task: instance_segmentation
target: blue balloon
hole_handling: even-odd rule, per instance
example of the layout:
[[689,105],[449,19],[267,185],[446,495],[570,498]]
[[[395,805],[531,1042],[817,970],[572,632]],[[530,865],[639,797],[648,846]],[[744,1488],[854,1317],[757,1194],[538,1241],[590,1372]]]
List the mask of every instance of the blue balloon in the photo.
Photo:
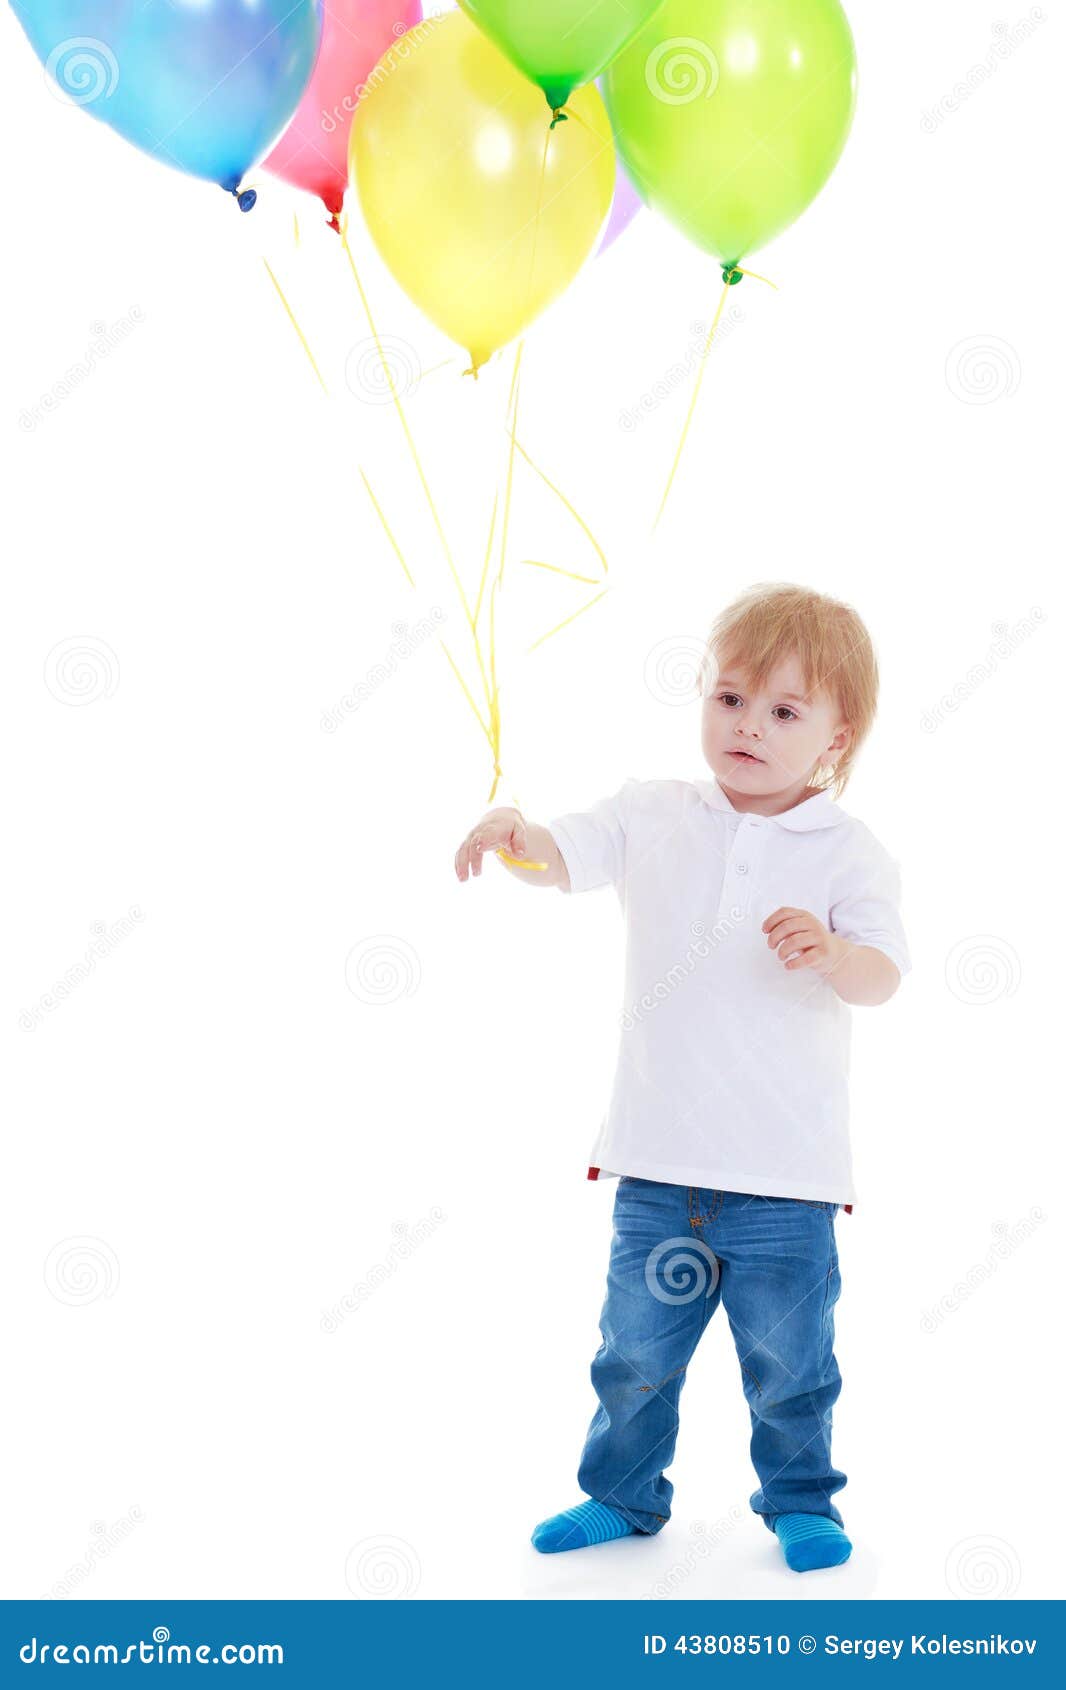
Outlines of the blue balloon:
[[294,112],[312,74],[321,36],[321,0],[12,0],[13,7],[36,53],[62,90],[74,101],[156,159],[236,192],[243,174],[273,146]]

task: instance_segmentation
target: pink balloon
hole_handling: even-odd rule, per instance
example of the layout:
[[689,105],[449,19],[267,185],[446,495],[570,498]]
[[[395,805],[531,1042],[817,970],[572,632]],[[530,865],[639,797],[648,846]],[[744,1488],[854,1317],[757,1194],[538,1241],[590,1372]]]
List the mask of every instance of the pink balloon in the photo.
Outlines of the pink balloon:
[[336,228],[348,180],[347,152],[349,133],[354,112],[376,65],[383,59],[382,75],[405,55],[404,34],[423,20],[420,0],[322,0],[323,21],[321,41],[314,72],[288,128],[263,163],[267,170],[296,186],[317,194],[331,214],[330,223]]

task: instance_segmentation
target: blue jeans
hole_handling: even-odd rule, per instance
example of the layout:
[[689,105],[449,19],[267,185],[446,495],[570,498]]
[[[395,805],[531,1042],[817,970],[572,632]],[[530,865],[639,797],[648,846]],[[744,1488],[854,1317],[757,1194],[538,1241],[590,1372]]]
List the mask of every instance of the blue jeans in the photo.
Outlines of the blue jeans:
[[832,1410],[842,1381],[833,1352],[834,1310],[841,1288],[833,1224],[838,1204],[691,1187],[626,1176],[618,1184],[606,1296],[599,1323],[603,1340],[590,1371],[600,1406],[591,1421],[577,1477],[584,1493],[618,1510],[641,1532],[655,1534],[669,1519],[673,1486],[663,1473],[674,1457],[679,1420],[678,1404],[688,1365],[707,1324],[721,1301],[734,1338],[752,1426],[751,1457],[760,1483],[749,1502],[771,1530],[774,1515],[788,1511],[822,1514],[844,1525],[832,1498],[847,1480],[830,1462]]

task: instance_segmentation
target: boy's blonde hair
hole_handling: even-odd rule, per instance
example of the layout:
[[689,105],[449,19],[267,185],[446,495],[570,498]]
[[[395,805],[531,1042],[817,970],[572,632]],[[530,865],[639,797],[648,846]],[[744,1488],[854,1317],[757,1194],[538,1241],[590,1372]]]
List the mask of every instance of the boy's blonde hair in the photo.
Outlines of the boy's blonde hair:
[[799,586],[773,583],[755,585],[717,616],[711,631],[700,672],[701,692],[705,697],[721,668],[737,664],[756,688],[764,684],[776,666],[794,656],[798,659],[809,695],[824,691],[834,698],[842,717],[851,727],[851,737],[834,770],[818,766],[812,777],[812,785],[840,797],[846,787],[856,756],[872,725],[876,711],[879,681],[878,667],[870,635],[858,614],[844,603]]

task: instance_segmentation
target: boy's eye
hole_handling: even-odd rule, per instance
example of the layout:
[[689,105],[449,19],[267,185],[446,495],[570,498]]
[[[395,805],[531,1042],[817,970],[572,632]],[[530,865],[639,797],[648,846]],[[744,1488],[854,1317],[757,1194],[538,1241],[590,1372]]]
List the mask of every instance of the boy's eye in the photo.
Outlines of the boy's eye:
[[729,706],[740,701],[739,696],[734,693],[724,693],[719,696],[719,701]]
[[787,706],[775,707],[774,714],[780,720],[785,721],[798,719],[797,713]]

